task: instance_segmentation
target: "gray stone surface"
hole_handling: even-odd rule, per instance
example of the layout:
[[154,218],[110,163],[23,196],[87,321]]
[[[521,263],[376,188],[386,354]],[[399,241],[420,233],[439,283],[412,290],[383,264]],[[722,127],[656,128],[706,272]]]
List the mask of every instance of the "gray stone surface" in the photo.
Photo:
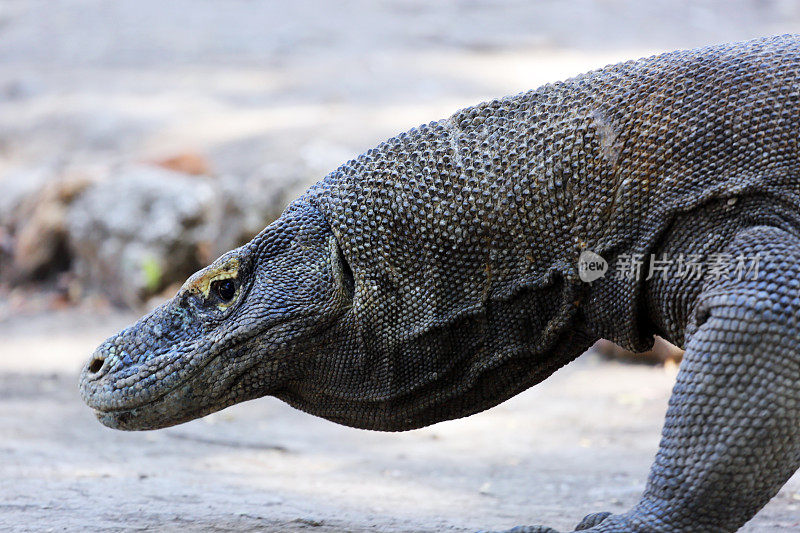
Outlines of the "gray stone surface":
[[203,259],[198,245],[211,239],[212,205],[215,199],[214,187],[207,178],[183,175],[158,168],[141,166],[124,169],[114,176],[93,185],[71,206],[68,218],[69,234],[75,262],[74,269],[85,286],[104,289],[112,299],[133,304],[173,283],[182,282],[186,273],[200,268]]

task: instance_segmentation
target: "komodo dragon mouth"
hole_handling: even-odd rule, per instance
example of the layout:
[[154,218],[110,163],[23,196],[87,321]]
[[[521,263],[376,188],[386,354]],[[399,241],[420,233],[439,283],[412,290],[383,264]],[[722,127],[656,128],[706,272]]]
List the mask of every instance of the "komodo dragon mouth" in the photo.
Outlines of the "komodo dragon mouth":
[[[85,402],[105,426],[123,430],[156,429],[200,417],[220,409],[220,405],[231,405],[237,401],[219,398],[209,399],[207,384],[210,378],[219,375],[221,368],[225,368],[229,376],[224,382],[229,386],[237,381],[237,375],[231,374],[223,357],[237,351],[235,347],[219,344],[211,347],[204,352],[203,357],[189,357],[187,351],[174,350],[149,360],[161,361],[156,370],[104,381],[110,372],[104,371],[106,363],[93,373],[91,362],[83,371],[81,377],[81,395]],[[292,325],[308,320],[308,315],[282,320],[271,325],[270,329],[292,329]],[[114,336],[99,347],[92,360],[105,360],[109,357],[102,350],[116,338]],[[168,368],[177,361],[187,363],[171,371],[168,377],[160,376],[159,369]],[[252,333],[237,339],[237,344],[246,345],[258,332]],[[160,386],[156,388],[147,386],[155,379]],[[246,373],[250,367],[240,366],[240,373]]]

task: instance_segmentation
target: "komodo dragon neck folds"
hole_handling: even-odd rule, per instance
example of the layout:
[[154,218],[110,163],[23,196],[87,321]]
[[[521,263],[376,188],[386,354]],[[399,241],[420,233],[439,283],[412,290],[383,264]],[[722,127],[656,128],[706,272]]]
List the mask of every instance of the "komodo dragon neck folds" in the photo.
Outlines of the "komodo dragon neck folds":
[[[651,347],[655,333],[686,349],[666,417],[661,444],[641,500],[629,513],[589,515],[578,527],[587,531],[734,532],[764,506],[800,465],[800,36],[780,36],[660,55],[610,66],[526,93],[484,103],[394,137],[335,170],[311,188],[255,238],[192,276],[173,299],[101,344],[81,376],[81,393],[105,426],[128,430],[154,429],[181,423],[253,398],[271,394],[300,409],[348,426],[387,431],[408,430],[486,410],[543,380],[603,337],[638,352]],[[519,531],[554,531],[537,525]],[[588,256],[595,273],[581,267]]]

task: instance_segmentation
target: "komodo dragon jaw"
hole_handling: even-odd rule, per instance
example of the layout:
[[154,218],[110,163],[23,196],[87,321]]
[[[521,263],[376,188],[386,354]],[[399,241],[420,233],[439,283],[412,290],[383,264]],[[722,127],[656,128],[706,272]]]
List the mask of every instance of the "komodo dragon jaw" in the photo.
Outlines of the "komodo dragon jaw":
[[330,329],[349,307],[352,294],[351,274],[344,263],[334,237],[317,210],[297,205],[246,245],[223,255],[208,267],[191,276],[174,297],[131,326],[106,340],[95,352],[82,373],[80,386],[83,399],[93,409],[101,422],[110,427],[127,430],[155,429],[181,423],[213,412],[235,403],[279,391],[286,380],[303,370],[303,350],[319,342],[313,333]]

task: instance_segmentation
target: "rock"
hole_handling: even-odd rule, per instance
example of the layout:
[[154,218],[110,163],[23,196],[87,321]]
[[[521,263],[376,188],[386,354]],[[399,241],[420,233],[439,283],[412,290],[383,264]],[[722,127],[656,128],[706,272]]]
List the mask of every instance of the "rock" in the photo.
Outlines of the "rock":
[[137,166],[124,169],[114,178],[95,184],[73,204],[68,217],[69,235],[75,258],[74,271],[85,287],[103,292],[116,303],[123,303],[134,307],[171,284],[184,281],[188,275],[204,266],[207,258],[198,256],[199,245],[213,238],[214,204],[219,201],[211,179],[189,176],[156,167]]
[[75,175],[60,176],[53,168],[40,167],[33,169],[20,169],[5,176],[1,182],[5,193],[0,199],[0,281],[15,283],[51,279],[69,267],[71,255],[68,249],[66,226],[66,215],[69,204],[88,186],[90,180],[87,176]]
[[17,234],[12,247],[14,277],[20,280],[33,280],[45,278],[51,273],[66,270],[70,263],[70,255],[66,246],[66,238],[65,225],[66,211],[65,206],[49,198],[38,204],[31,217],[26,219]]
[[13,264],[16,228],[24,217],[25,206],[30,205],[30,199],[52,176],[52,170],[43,166],[30,168],[15,168],[4,173],[0,178],[0,183],[3,193],[0,197],[0,282],[8,283],[14,280],[15,276]]
[[13,285],[23,282],[44,282],[62,291],[70,301],[81,296],[102,295],[114,303],[137,308],[176,289],[186,278],[221,254],[248,241],[281,213],[287,203],[302,191],[307,173],[298,168],[272,164],[244,178],[228,175],[214,178],[177,172],[153,165],[124,166],[113,172],[107,167],[68,173],[47,169],[6,176],[1,183],[8,193],[0,198],[0,282]]
[[48,184],[30,200],[30,213],[21,217],[19,221],[13,245],[13,267],[15,277],[21,280],[39,280],[50,277],[69,268],[72,260],[67,233],[67,215],[69,206],[90,184],[89,177],[73,177],[58,180]]
[[48,166],[39,166],[37,167],[28,167],[16,168],[5,173],[0,180],[3,193],[0,197],[0,227],[13,228],[20,215],[19,212],[41,188],[54,179],[56,172]]

